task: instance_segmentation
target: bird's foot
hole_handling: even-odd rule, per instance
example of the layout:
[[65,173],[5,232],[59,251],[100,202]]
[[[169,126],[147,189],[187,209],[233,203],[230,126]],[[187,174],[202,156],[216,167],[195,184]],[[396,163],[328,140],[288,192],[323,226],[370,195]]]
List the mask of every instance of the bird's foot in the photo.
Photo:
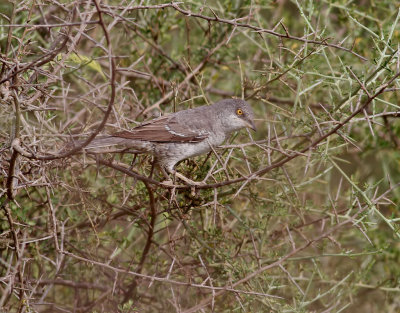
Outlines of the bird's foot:
[[[182,174],[173,169],[165,168],[161,166],[160,167],[160,168],[162,172],[167,179],[167,183],[173,185],[175,182],[176,178],[177,178],[184,182],[188,185],[192,187],[201,186],[206,184],[203,182],[197,182],[192,180],[188,178]],[[172,181],[169,176],[168,173],[174,176],[174,180]],[[172,182],[173,183],[168,183],[168,181]]]
[[169,180],[163,180],[161,183],[161,184],[169,186],[174,186],[174,184],[172,180],[168,179]]
[[191,186],[201,186],[205,184],[202,182],[197,182],[192,180],[188,178],[182,174],[178,172],[175,171],[173,174],[174,175],[181,180],[187,184]]
[[176,187],[176,185],[175,185],[173,180],[169,179],[162,181],[161,184],[168,187]]

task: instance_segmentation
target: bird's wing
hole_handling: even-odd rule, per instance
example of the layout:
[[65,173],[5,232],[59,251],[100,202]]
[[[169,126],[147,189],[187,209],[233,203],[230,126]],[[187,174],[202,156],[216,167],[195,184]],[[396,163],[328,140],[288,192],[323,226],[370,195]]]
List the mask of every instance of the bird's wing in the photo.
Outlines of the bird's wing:
[[197,129],[190,129],[190,126],[179,122],[176,116],[167,116],[155,119],[136,127],[129,131],[123,131],[115,133],[111,136],[122,138],[136,140],[156,142],[199,142],[208,137],[208,133],[202,132]]

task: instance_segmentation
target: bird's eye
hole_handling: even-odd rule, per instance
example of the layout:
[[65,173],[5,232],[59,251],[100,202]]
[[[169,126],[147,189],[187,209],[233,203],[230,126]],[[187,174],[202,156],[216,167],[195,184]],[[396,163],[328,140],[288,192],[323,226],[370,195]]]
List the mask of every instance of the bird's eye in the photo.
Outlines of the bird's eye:
[[243,111],[241,109],[237,109],[237,112],[236,110],[237,115],[243,115]]

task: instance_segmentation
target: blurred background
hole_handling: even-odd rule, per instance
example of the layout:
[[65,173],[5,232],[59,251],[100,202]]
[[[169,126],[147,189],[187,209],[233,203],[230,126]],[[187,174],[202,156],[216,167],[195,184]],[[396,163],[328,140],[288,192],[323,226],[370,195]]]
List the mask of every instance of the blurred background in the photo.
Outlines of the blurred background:
[[[0,2],[0,307],[9,312],[400,312],[399,174],[400,144],[399,70],[400,6],[394,1],[275,1],[259,0],[162,2],[158,1],[20,1]],[[255,111],[257,131],[241,130],[214,153],[181,162],[176,169],[191,179],[204,182],[203,188],[168,188],[144,179],[164,180],[148,156],[129,153],[84,154],[79,152],[68,153],[68,143],[88,136],[129,129],[150,118],[234,97],[246,99]]]

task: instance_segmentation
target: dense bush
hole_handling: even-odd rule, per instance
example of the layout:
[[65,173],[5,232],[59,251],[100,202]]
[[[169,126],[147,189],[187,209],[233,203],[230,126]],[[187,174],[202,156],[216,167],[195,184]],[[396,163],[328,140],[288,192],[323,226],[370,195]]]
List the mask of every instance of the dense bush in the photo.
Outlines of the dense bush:
[[[20,1],[1,2],[0,128],[0,307],[7,312],[400,312],[399,186],[400,182],[399,66],[400,10],[395,1],[311,1],[225,0],[166,3],[159,1]],[[177,170],[204,185],[195,188],[176,181],[177,187],[166,186],[150,156],[118,151],[96,154],[70,148],[69,141],[132,127],[156,116],[233,97],[245,98],[254,108],[258,132],[240,131],[214,153],[181,162]]]

